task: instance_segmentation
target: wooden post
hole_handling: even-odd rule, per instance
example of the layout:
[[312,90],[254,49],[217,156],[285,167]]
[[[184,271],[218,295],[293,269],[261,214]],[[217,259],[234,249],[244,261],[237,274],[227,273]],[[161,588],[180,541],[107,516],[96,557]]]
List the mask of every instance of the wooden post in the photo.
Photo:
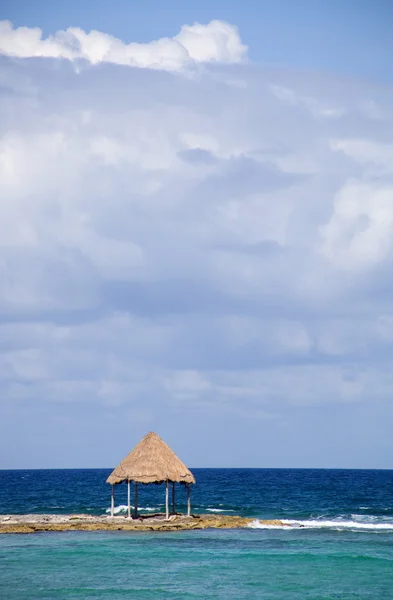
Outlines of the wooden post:
[[191,510],[190,493],[190,485],[188,482],[187,487],[187,516],[191,516]]
[[169,497],[168,484],[168,480],[166,480],[166,519],[169,519]]
[[135,499],[134,514],[134,518],[137,518],[138,514],[138,484],[139,483],[135,482]]
[[114,515],[114,499],[115,501],[114,492],[114,486],[112,483],[112,487],[111,504],[111,517],[115,516]]
[[175,482],[172,482],[172,513],[175,514]]
[[128,518],[132,517],[131,516],[131,512],[130,497],[130,480],[128,480]]

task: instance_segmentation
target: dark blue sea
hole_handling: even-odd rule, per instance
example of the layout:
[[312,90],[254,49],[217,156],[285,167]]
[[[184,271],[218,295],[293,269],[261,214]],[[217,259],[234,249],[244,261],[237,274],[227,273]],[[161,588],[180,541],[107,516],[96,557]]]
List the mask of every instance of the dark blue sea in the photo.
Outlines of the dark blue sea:
[[[253,599],[352,599],[393,600],[393,470],[225,469],[192,469],[197,481],[191,492],[192,512],[237,514],[255,519],[249,528],[238,530],[211,530],[167,533],[145,532],[76,532],[6,535],[0,536],[0,598],[4,600],[53,598],[152,599],[182,598]],[[110,505],[110,487],[105,482],[110,469],[89,470],[50,470],[0,471],[0,514],[39,513],[67,513],[106,514]],[[165,490],[163,485],[139,486],[139,507],[143,514],[164,510]],[[126,513],[127,486],[116,486],[116,513]],[[177,485],[177,511],[186,511],[186,490]],[[291,527],[265,527],[259,519],[282,519]]]

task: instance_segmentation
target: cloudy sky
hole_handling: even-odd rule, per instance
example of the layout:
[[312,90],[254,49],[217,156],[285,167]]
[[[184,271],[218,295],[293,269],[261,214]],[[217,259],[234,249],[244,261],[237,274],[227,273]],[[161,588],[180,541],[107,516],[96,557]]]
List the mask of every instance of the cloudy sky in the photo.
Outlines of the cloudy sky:
[[113,467],[150,429],[159,433],[190,466],[392,468],[393,448],[393,79],[392,4],[385,1],[300,2],[295,13],[292,0],[277,2],[170,2],[168,11],[152,2],[96,1],[94,7],[74,1],[62,4],[15,0],[0,7],[0,468],[79,467]]

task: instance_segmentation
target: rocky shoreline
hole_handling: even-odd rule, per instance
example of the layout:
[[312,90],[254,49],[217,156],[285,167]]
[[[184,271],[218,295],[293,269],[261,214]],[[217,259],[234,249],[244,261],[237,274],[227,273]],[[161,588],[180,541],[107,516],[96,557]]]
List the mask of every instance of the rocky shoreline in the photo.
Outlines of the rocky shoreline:
[[[50,531],[168,531],[214,528],[223,528],[227,529],[247,527],[254,519],[237,516],[217,515],[192,515],[188,517],[181,514],[171,515],[167,521],[164,514],[158,514],[129,519],[123,516],[93,516],[85,514],[65,515],[31,514],[24,515],[0,515],[0,533],[30,533]],[[259,520],[262,524],[273,526],[286,526],[281,520]]]

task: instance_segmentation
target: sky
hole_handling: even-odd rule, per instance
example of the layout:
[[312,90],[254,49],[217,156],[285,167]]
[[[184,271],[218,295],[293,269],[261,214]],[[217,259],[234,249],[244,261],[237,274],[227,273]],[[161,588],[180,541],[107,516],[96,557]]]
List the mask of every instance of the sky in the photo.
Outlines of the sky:
[[177,2],[53,2],[13,0],[0,5],[0,468],[114,467],[149,430],[156,431],[190,467],[392,468],[393,450],[393,312],[391,276],[393,264],[393,132],[392,3],[387,1]]

